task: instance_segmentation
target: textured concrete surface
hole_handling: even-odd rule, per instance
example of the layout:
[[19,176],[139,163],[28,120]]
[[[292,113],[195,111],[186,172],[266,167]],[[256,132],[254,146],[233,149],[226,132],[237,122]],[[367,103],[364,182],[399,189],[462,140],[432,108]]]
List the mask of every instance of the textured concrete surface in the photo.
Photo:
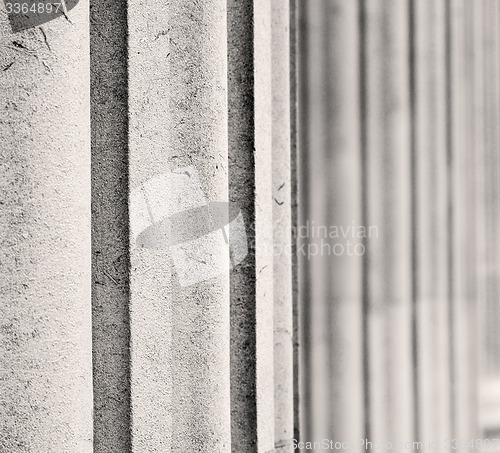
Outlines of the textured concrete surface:
[[276,447],[282,447],[282,451],[291,452],[294,427],[294,378],[293,363],[294,353],[293,336],[292,239],[292,190],[290,108],[290,0],[279,0],[272,2],[271,20],[272,34],[272,157],[273,236],[274,314],[274,435]]
[[[131,368],[132,438],[133,451],[212,452],[230,452],[229,349],[229,275],[225,274],[185,288],[180,287],[171,257],[166,250],[137,249],[131,240]],[[194,2],[176,0],[163,5],[152,1],[129,2],[129,47],[130,189],[135,188],[156,176],[178,168],[192,166],[196,168],[205,194],[210,201],[228,201],[226,7],[223,1]]]
[[92,194],[93,326],[94,422],[94,451],[101,453],[121,453],[130,451],[130,415],[129,290],[128,185],[128,125],[127,40],[126,1],[109,3],[93,2],[90,9],[91,21],[90,35],[91,65],[92,186]]
[[89,27],[88,2],[81,0],[65,20],[63,16],[40,27],[12,34],[2,3],[0,7],[0,133],[2,145],[0,151],[0,239],[0,320],[0,450],[7,452],[92,452],[91,292],[90,187]]
[[396,442],[414,438],[414,396],[412,336],[412,311],[411,174],[409,58],[409,1],[376,0],[365,3],[365,28],[364,43],[366,47],[364,81],[366,116],[366,174],[366,196],[367,210],[365,219],[366,225],[379,227],[379,238],[372,238],[367,241],[366,267],[367,277],[366,295],[368,306],[368,348],[369,436],[375,440]]

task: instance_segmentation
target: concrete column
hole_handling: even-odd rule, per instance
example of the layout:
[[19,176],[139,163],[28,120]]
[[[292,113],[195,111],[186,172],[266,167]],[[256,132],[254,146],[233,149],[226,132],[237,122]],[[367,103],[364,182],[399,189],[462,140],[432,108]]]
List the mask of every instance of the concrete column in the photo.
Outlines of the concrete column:
[[[272,74],[271,70],[272,52],[272,37],[271,28],[272,12],[271,3],[265,0],[247,1],[234,0],[228,3],[229,117],[229,162],[230,200],[241,208],[247,227],[249,249],[247,259],[231,273],[231,370],[232,452],[266,452],[274,449],[274,359],[273,348],[274,343],[273,248],[273,182],[272,150],[273,142]],[[276,145],[283,146],[275,135]]]
[[446,10],[444,1],[426,1],[413,3],[413,83],[414,103],[413,118],[415,131],[413,138],[414,153],[415,241],[415,262],[414,273],[416,316],[417,386],[417,412],[418,416],[416,440],[423,441],[424,449],[428,449],[427,440],[443,440],[450,437],[450,369],[448,269],[447,163],[446,104]]
[[275,447],[281,452],[293,452],[292,441],[294,434],[294,375],[293,362],[294,358],[293,331],[293,293],[292,280],[293,276],[292,261],[292,199],[293,193],[292,180],[290,110],[291,106],[290,83],[290,0],[278,0],[272,3],[271,20],[272,38],[272,178],[273,243],[274,347],[274,429]]
[[474,92],[475,106],[474,110],[475,120],[475,167],[476,223],[476,257],[475,261],[477,268],[476,272],[477,278],[477,316],[478,366],[480,378],[484,376],[487,366],[486,317],[486,288],[487,270],[486,265],[487,241],[485,232],[488,216],[485,203],[487,194],[485,186],[486,164],[485,125],[485,98],[484,94],[485,82],[485,70],[486,57],[484,45],[485,22],[484,13],[484,2],[478,2],[474,7]]
[[[215,232],[200,239],[195,233],[200,222],[193,221],[196,209],[211,201],[228,202],[226,2],[219,0],[200,2],[177,0],[166,4],[153,2],[128,4],[129,36],[129,110],[131,265],[130,315],[131,319],[131,374],[132,442],[133,451],[230,452],[229,355],[229,251],[225,252],[223,235]],[[173,235],[189,237],[189,241],[166,247],[165,240]],[[157,224],[176,219],[177,227],[163,231]],[[145,247],[140,247],[137,242],[145,226],[151,236],[141,236]]]
[[304,442],[328,437],[330,422],[330,400],[329,358],[328,293],[329,289],[328,256],[309,252],[318,249],[320,245],[309,231],[313,225],[326,225],[328,220],[325,205],[329,190],[329,177],[325,159],[327,152],[327,127],[326,120],[328,101],[324,91],[327,81],[326,72],[323,68],[326,48],[325,37],[327,33],[326,10],[328,0],[320,0],[312,2],[300,2],[301,42],[299,105],[300,105],[300,142],[301,200],[299,224],[299,265],[302,269],[300,278],[301,296],[301,360],[302,368],[301,379],[302,409],[303,413],[301,435]]
[[1,150],[0,255],[0,382],[0,445],[4,452],[92,452],[92,396],[90,192],[89,23],[87,1],[81,0],[66,19],[61,17],[38,27],[14,34],[10,29],[3,5],[0,14],[0,97],[2,108],[0,119]]
[[496,396],[500,370],[498,356],[500,349],[498,329],[494,327],[494,321],[498,314],[498,303],[500,287],[499,264],[499,239],[498,235],[499,211],[498,205],[499,195],[499,165],[498,148],[500,144],[499,127],[499,80],[500,72],[498,56],[499,50],[500,14],[498,10],[498,2],[484,1],[477,5],[477,40],[476,57],[477,65],[476,89],[478,101],[476,118],[482,121],[479,124],[477,163],[478,206],[482,207],[477,213],[477,223],[479,286],[478,300],[479,304],[478,337],[480,341],[480,411],[479,422],[481,430],[480,437],[490,437],[490,433],[498,429],[498,408]]
[[358,234],[362,225],[362,168],[359,90],[360,86],[358,2],[325,1],[321,2],[309,2],[302,7],[303,33],[301,101],[302,108],[301,149],[304,154],[302,165],[302,209],[299,234],[305,256],[299,256],[304,270],[302,288],[303,382],[304,441],[319,441],[325,438],[347,441],[358,438],[364,434],[364,410],[362,277],[363,243]]
[[470,344],[474,341],[472,328],[475,323],[471,320],[473,301],[469,299],[469,278],[470,272],[467,261],[469,258],[468,249],[473,246],[474,237],[471,233],[472,218],[469,203],[469,188],[468,184],[469,172],[468,149],[467,145],[471,132],[470,123],[467,119],[468,110],[472,108],[468,91],[466,68],[470,63],[466,58],[466,25],[470,18],[466,14],[464,0],[452,0],[449,5],[449,71],[448,75],[449,91],[449,155],[450,231],[450,301],[452,356],[451,360],[452,400],[452,437],[468,439],[476,437],[471,414],[473,410],[471,403],[471,358]]
[[483,7],[484,53],[484,130],[485,164],[484,184],[486,217],[485,222],[485,260],[486,300],[486,312],[483,313],[485,334],[488,339],[488,343],[486,348],[487,354],[485,358],[485,370],[487,374],[493,376],[499,372],[498,355],[500,351],[500,337],[493,321],[497,314],[498,306],[497,302],[500,297],[500,281],[498,277],[499,255],[499,248],[498,226],[500,213],[498,203],[500,194],[498,184],[500,174],[498,168],[500,160],[497,152],[500,141],[498,135],[499,116],[498,112],[497,101],[500,91],[498,85],[499,70],[497,62],[498,58],[498,46],[496,6],[496,1],[485,1]]
[[364,109],[366,134],[365,147],[365,171],[366,227],[379,229],[378,237],[373,236],[366,241],[367,252],[365,265],[366,275],[368,380],[369,431],[368,436],[375,441],[404,441],[414,438],[414,403],[412,325],[411,210],[410,125],[409,52],[409,9],[407,1],[393,0],[364,1],[364,97]]
[[[327,23],[324,38],[324,55],[321,63],[312,67],[312,71],[321,71],[327,74],[323,87],[313,87],[326,103],[324,122],[326,141],[323,158],[318,164],[326,167],[327,198],[323,202],[326,213],[328,237],[321,232],[321,253],[327,254],[327,273],[328,297],[323,300],[328,314],[324,320],[328,334],[329,365],[328,376],[330,395],[328,402],[330,410],[328,431],[331,438],[340,441],[352,440],[364,435],[363,311],[363,279],[362,272],[364,248],[361,232],[364,227],[362,212],[362,164],[360,115],[359,6],[357,1],[328,0],[325,15]],[[339,237],[332,237],[332,227],[340,231]],[[323,244],[329,245],[332,249],[323,249]]]
[[[478,267],[476,262],[477,252],[477,222],[478,210],[476,193],[478,186],[476,178],[477,174],[476,170],[477,154],[481,154],[481,149],[476,149],[478,129],[476,123],[481,121],[476,116],[477,102],[475,88],[476,71],[475,66],[475,17],[481,4],[464,1],[465,26],[464,30],[465,48],[464,55],[466,60],[465,69],[465,93],[466,97],[465,118],[468,133],[465,144],[466,150],[464,158],[466,167],[465,176],[467,194],[465,199],[467,210],[467,222],[466,220],[468,242],[465,253],[465,263],[467,275],[466,285],[467,315],[467,321],[469,336],[469,340],[466,352],[467,358],[464,366],[468,374],[468,417],[465,422],[468,423],[472,438],[477,438],[479,434],[478,427],[479,395],[478,391],[479,373],[480,367],[478,349],[479,345],[477,325],[478,313]],[[495,28],[498,35],[498,20]]]
[[478,332],[480,339],[480,364],[479,368],[481,373],[479,386],[481,395],[479,423],[482,430],[479,435],[486,437],[498,428],[497,408],[495,406],[495,391],[498,387],[499,365],[498,356],[500,349],[498,329],[494,327],[494,321],[498,314],[498,302],[500,295],[499,256],[499,244],[498,227],[500,213],[498,203],[500,194],[499,189],[499,165],[498,148],[500,144],[499,130],[499,79],[500,71],[498,59],[499,51],[499,20],[498,1],[483,1],[480,9],[477,29],[479,46],[482,52],[482,59],[478,61],[478,75],[476,85],[479,101],[477,117],[482,118],[481,126],[480,145],[477,166],[477,183],[479,187],[478,204],[484,208],[478,211],[477,226],[479,275],[480,281],[478,298],[479,306]]

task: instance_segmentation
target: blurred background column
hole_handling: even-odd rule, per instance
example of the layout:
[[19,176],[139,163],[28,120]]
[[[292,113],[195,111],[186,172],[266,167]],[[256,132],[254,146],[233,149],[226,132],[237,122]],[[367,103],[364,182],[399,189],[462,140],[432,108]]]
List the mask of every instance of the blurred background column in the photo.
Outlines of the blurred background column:
[[[450,436],[450,392],[449,295],[447,190],[446,69],[446,2],[442,0],[425,0],[412,3],[412,53],[413,136],[414,236],[414,293],[415,307],[416,387],[417,403],[416,438],[423,439],[443,440]],[[424,445],[424,451],[430,450],[427,441]]]
[[[472,34],[466,35],[473,18],[472,14],[466,11],[467,0],[451,0],[448,5],[448,125],[449,131],[448,154],[449,174],[448,172],[450,238],[449,277],[451,334],[450,339],[452,347],[451,366],[451,377],[452,395],[451,402],[452,424],[452,438],[461,439],[473,439],[476,435],[475,423],[477,419],[473,397],[477,390],[473,388],[473,377],[477,368],[474,364],[475,356],[473,347],[475,340],[475,303],[472,292],[472,277],[475,269],[470,266],[475,239],[473,232],[474,220],[473,206],[470,201],[470,195],[474,193],[474,185],[470,182],[474,175],[473,164],[467,156],[473,152],[470,148],[470,139],[473,133],[472,94],[468,87],[470,77],[466,68],[473,65],[466,46],[472,41]],[[459,449],[466,450],[471,447],[460,444]]]
[[414,411],[414,363],[412,329],[412,233],[411,228],[412,198],[410,79],[409,2],[396,0],[363,1],[363,44],[365,48],[363,62],[363,121],[365,170],[364,175],[365,207],[364,220],[367,228],[377,227],[379,234],[366,240],[365,271],[366,284],[365,289],[367,325],[367,372],[368,437],[379,442],[407,441],[415,438]]
[[360,126],[359,7],[357,1],[348,2],[327,0],[300,3],[301,23],[300,89],[301,115],[300,132],[301,166],[302,170],[301,191],[302,198],[299,236],[299,258],[302,268],[302,299],[301,314],[303,377],[302,395],[303,415],[302,436],[304,440],[319,440],[325,438],[352,440],[364,432],[363,348],[362,341],[362,240],[357,235],[362,223],[362,163]]

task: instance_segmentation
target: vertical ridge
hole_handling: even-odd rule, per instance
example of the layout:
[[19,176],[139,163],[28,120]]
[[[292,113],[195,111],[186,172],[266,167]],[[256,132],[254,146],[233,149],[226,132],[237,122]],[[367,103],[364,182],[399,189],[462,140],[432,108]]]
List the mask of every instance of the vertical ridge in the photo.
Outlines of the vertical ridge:
[[92,148],[92,242],[93,256],[92,295],[94,420],[94,449],[98,452],[129,452],[131,448],[130,415],[130,365],[129,278],[130,262],[128,216],[128,82],[127,55],[127,13],[126,2],[117,2],[112,5],[92,2],[90,10],[91,20],[90,38],[91,60],[91,126]]

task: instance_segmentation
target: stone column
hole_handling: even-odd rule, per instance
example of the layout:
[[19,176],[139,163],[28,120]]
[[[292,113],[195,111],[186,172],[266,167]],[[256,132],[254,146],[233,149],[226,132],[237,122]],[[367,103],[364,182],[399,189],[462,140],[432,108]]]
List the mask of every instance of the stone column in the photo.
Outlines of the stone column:
[[414,278],[416,354],[417,433],[416,440],[422,441],[425,451],[429,448],[427,440],[443,440],[450,437],[450,380],[449,275],[448,268],[449,240],[447,190],[447,122],[446,95],[447,91],[446,68],[446,10],[444,1],[425,1],[413,4],[413,83],[413,120],[414,228]]
[[411,142],[409,64],[409,2],[396,0],[367,0],[364,4],[363,116],[366,136],[364,140],[365,166],[365,223],[368,228],[377,228],[379,233],[366,241],[367,252],[365,256],[367,319],[368,411],[368,436],[375,441],[404,441],[414,438],[414,403],[412,325],[412,249],[411,226]]
[[[204,231],[205,225],[195,219],[207,202],[228,202],[227,61],[226,2],[219,0],[199,2],[176,0],[167,4],[154,2],[128,3],[129,46],[129,119],[131,288],[130,292],[132,440],[133,451],[230,452],[229,351],[229,254],[221,231]],[[178,243],[166,243],[174,236],[179,239]]]
[[292,452],[292,440],[294,433],[294,378],[293,361],[294,357],[293,332],[293,293],[292,280],[293,276],[292,233],[292,200],[294,193],[292,169],[290,110],[291,112],[290,73],[290,0],[278,0],[272,3],[271,19],[272,35],[272,87],[272,186],[273,236],[274,311],[273,315],[274,343],[274,428],[275,447],[281,452]]
[[15,33],[10,30],[3,4],[0,13],[0,96],[2,108],[0,116],[0,173],[0,212],[0,294],[1,298],[0,357],[0,444],[5,452],[54,452],[65,451],[92,452],[91,275],[90,115],[89,96],[89,28],[88,1],[81,0],[68,15],[27,30]]

